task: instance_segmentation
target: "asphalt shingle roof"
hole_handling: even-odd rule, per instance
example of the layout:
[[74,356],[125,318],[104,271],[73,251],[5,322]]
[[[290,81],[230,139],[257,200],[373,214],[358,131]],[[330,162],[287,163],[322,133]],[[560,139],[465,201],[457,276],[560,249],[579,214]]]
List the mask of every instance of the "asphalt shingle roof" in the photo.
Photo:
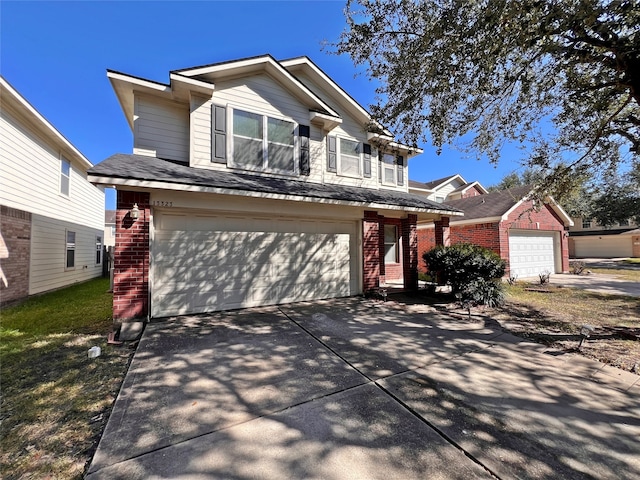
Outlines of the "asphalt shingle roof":
[[458,210],[464,211],[464,217],[457,217],[451,220],[455,221],[502,216],[532,190],[532,186],[522,186],[502,191],[455,200],[447,201],[446,204]]
[[226,172],[190,167],[186,165],[154,157],[132,154],[115,154],[88,170],[88,174],[92,176],[195,186],[219,188],[223,189],[287,195],[371,204],[380,204],[444,212],[459,211],[446,205],[430,201],[424,196],[389,190],[379,190],[331,184],[321,184],[296,180],[231,172]]

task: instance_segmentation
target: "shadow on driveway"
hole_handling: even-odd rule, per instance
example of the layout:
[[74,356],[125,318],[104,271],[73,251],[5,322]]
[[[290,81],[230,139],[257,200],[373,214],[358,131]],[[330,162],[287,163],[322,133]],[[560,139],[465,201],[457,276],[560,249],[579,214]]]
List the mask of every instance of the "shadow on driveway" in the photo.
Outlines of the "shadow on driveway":
[[556,355],[537,344],[528,343],[485,324],[462,321],[426,307],[418,308],[400,303],[348,298],[168,319],[148,324],[86,478],[225,478],[409,479],[414,478],[640,478],[640,378],[575,355]]

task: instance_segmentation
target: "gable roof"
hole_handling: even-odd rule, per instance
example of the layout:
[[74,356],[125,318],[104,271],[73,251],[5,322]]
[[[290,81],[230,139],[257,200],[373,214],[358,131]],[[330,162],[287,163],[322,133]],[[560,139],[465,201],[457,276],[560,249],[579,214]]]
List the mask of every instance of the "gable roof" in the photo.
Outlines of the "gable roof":
[[30,126],[35,129],[38,133],[52,142],[69,161],[85,170],[91,167],[92,163],[37,110],[7,81],[4,77],[0,76],[0,96],[3,106],[10,106],[29,122]]
[[464,184],[457,188],[452,191],[451,193],[463,193],[470,189],[475,187],[476,188],[483,194],[485,194],[490,193],[477,181],[473,181],[475,182]]
[[[458,218],[452,219],[451,223],[479,223],[482,221],[497,221],[506,220],[509,214],[525,201],[533,189],[532,185],[527,185],[505,190],[461,199],[447,201],[446,204],[456,209],[464,211],[464,215]],[[573,225],[573,221],[553,198],[547,197],[548,205],[553,209],[563,222],[567,226]]]
[[446,205],[433,202],[423,196],[389,190],[378,190],[349,186],[313,183],[290,179],[194,168],[170,161],[148,156],[129,154],[115,154],[89,170],[89,180],[94,183],[108,185],[119,185],[187,191],[198,191],[232,195],[238,195],[287,200],[297,200],[361,206],[446,215],[461,215],[461,211]]
[[[107,70],[107,75],[114,89],[131,129],[133,130],[134,107],[133,103],[134,91],[149,93],[170,99],[188,101],[190,91],[196,91],[206,95],[214,95],[216,82],[226,79],[266,73],[282,84],[293,95],[309,108],[310,121],[321,122],[326,130],[331,130],[344,121],[338,112],[317,93],[296,76],[296,72],[303,72],[324,89],[334,94],[346,112],[364,126],[372,123],[371,115],[358,103],[306,56],[279,61],[269,54],[257,56],[170,71],[170,83],[166,84],[145,79],[113,70]],[[368,139],[406,152],[409,156],[422,153],[422,149],[415,146],[407,146],[394,141],[393,134],[376,121],[374,132],[368,132]]]

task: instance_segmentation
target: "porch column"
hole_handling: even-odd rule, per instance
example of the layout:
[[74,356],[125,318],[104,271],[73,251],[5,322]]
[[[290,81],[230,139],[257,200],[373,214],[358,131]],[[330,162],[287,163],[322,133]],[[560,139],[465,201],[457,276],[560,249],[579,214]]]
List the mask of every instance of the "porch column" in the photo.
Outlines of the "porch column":
[[377,212],[373,211],[365,211],[363,222],[363,289],[365,293],[372,289],[379,287],[380,267],[380,226]]
[[404,282],[404,288],[410,290],[418,290],[418,246],[417,223],[417,215],[413,214],[409,214],[406,218],[402,219],[401,227],[402,231],[403,272]]
[[450,217],[443,217],[439,220],[435,221],[435,244],[437,245],[450,246],[450,229],[449,225]]
[[[114,320],[121,320],[147,317],[149,313],[148,303],[149,287],[149,248],[150,194],[145,192],[138,192],[117,190],[116,233],[115,251],[114,255],[113,316]],[[137,219],[132,218],[130,212],[135,203],[138,207],[139,214]]]

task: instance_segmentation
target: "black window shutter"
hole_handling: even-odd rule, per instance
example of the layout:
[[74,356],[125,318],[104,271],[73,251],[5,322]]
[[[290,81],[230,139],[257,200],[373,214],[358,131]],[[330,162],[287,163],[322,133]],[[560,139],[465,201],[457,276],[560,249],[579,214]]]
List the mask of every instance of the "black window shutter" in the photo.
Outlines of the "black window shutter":
[[397,185],[403,185],[404,183],[404,158],[401,156],[397,156]]
[[299,163],[301,175],[310,176],[310,149],[309,145],[310,141],[310,127],[306,125],[299,125],[298,129],[299,133],[300,149],[300,163]]
[[332,172],[337,172],[337,138],[334,136],[327,136],[327,171]]
[[371,178],[371,145],[367,144],[363,144],[364,168],[364,177],[367,178]]
[[212,162],[219,163],[226,163],[226,108],[216,105],[212,105]]

